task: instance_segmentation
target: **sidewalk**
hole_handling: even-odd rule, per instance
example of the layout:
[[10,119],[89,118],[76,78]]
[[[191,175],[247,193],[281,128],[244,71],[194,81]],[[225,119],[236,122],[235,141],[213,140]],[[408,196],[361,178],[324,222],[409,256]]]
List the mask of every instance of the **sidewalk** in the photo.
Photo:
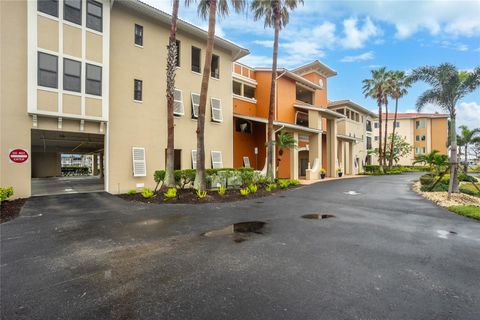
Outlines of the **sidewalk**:
[[359,178],[370,177],[366,175],[345,175],[341,177],[326,177],[325,179],[313,180],[309,180],[301,179],[299,180],[301,185],[309,185],[317,183],[326,182],[335,180]]

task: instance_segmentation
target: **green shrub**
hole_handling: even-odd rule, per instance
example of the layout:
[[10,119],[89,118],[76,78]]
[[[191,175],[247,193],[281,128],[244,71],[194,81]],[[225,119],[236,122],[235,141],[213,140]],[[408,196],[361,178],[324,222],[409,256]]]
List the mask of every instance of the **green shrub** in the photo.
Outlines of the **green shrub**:
[[10,187],[6,188],[0,188],[0,202],[2,202],[9,198],[10,197],[14,194],[13,187]]
[[434,183],[434,177],[430,174],[425,174],[420,177],[420,181],[421,185],[430,185]]
[[184,170],[175,170],[174,175],[176,184],[179,188],[184,189],[186,185],[193,184],[193,183],[195,179],[196,171],[197,170],[191,169],[186,169]]
[[467,175],[463,173],[459,173],[458,175],[458,179],[459,181],[468,182],[477,182],[477,179],[475,177],[468,175]]
[[247,186],[253,183],[254,171],[252,170],[244,170],[240,172],[240,176],[242,180],[242,184],[245,186]]
[[480,193],[475,187],[472,183],[463,183],[459,188],[461,192],[467,194],[480,197]]
[[264,185],[266,182],[266,178],[262,173],[258,171],[254,171],[253,174],[252,183],[259,185]]
[[299,183],[299,180],[294,179],[290,179],[288,180],[289,184],[290,185],[294,186],[299,185],[300,181]]
[[429,189],[433,186],[431,185],[425,185],[421,186],[421,191],[426,192],[444,192],[448,191],[448,184],[440,183],[438,183],[433,190],[431,190]]
[[154,193],[151,189],[147,188],[143,188],[142,193],[141,191],[141,196],[142,194],[143,198],[148,199],[153,197],[154,195]]
[[250,192],[249,188],[242,188],[244,189],[240,189],[240,194],[243,196],[248,196]]
[[218,189],[218,191],[217,191],[220,196],[224,196],[226,192],[226,187],[222,186],[221,185]]
[[196,190],[196,194],[199,199],[202,199],[206,197],[207,193],[208,192],[204,191]]
[[137,193],[136,189],[131,189],[127,191],[127,194],[130,195],[135,195]]
[[171,199],[176,197],[177,195],[177,189],[172,187],[173,188],[168,188],[167,192],[164,193],[164,195],[167,199]]
[[277,186],[277,185],[273,183],[269,183],[271,184],[267,184],[265,187],[266,191],[270,192],[278,187]]
[[286,189],[290,185],[289,180],[285,179],[279,179],[278,181],[278,185],[279,185],[281,189]]
[[252,193],[256,193],[258,189],[257,185],[253,184],[250,184],[248,187],[249,192]]

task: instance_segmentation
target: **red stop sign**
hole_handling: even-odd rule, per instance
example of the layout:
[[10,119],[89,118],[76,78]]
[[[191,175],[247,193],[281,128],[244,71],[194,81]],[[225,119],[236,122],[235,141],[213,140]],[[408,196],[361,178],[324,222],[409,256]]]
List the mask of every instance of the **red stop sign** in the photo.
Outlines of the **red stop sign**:
[[10,152],[9,157],[12,162],[17,163],[23,163],[28,160],[29,156],[27,151],[23,149],[15,149],[11,151]]

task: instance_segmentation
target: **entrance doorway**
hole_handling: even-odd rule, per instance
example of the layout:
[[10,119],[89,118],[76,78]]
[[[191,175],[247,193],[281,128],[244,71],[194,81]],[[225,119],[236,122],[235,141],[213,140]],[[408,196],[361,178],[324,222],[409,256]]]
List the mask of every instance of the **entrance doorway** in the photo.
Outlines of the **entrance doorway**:
[[299,177],[306,177],[306,170],[308,169],[309,155],[309,151],[307,150],[301,150],[298,152],[299,162]]
[[32,168],[31,174],[32,196],[76,193],[93,192],[104,191],[104,178],[105,174],[104,155],[104,134],[99,134],[31,129],[31,138]]

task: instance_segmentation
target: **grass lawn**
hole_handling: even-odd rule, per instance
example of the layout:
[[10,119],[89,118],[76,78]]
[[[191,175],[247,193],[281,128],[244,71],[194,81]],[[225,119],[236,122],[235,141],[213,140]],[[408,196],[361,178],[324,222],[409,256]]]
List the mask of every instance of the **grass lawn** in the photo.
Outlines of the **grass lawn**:
[[475,219],[480,220],[480,207],[475,206],[471,205],[465,205],[461,206],[452,206],[448,208],[449,211],[471,218]]

